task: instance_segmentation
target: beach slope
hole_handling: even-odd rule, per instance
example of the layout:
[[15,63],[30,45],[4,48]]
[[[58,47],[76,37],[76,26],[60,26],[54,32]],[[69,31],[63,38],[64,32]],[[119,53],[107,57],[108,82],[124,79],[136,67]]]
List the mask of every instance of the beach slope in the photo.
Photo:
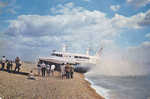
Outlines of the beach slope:
[[[103,99],[102,97],[97,94],[95,90],[90,87],[90,83],[89,83],[85,80],[83,75],[78,73],[75,73],[74,79],[66,79],[62,80],[60,77],[60,73],[56,72],[54,77],[36,77],[36,80],[31,80],[27,79],[27,77],[26,73],[28,73],[30,69],[34,69],[35,68],[31,68],[30,64],[24,64],[21,71],[25,73],[20,74],[8,73],[4,71],[0,71],[0,97],[7,99]],[[35,71],[34,71],[35,73],[37,72]]]

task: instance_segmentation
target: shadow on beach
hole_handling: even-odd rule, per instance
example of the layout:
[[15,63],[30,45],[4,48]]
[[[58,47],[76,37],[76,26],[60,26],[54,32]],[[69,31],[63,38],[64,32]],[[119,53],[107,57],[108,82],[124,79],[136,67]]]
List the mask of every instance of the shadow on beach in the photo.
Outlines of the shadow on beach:
[[11,72],[14,74],[24,75],[28,75],[30,73],[24,72]]
[[13,71],[8,72],[5,68],[4,70],[0,70],[1,71],[10,73],[14,74],[23,75],[27,76],[29,73],[25,72],[18,72],[16,71],[17,72]]

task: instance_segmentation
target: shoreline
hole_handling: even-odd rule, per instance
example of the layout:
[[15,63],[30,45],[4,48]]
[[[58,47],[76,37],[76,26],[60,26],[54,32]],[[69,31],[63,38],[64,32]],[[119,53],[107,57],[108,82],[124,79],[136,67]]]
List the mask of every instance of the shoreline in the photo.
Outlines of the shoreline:
[[90,80],[86,77],[85,76],[85,80],[90,83],[90,87],[95,90],[96,93],[101,96],[105,99],[110,99],[109,96],[108,91],[109,93],[109,90],[99,86],[95,85],[94,86],[94,82]]
[[[15,74],[13,73],[8,73],[4,71],[0,71],[0,97],[5,97],[5,99],[9,98],[10,99],[60,99],[61,96],[61,99],[104,99],[102,96],[97,93],[95,89],[91,87],[91,83],[86,80],[84,75],[79,73],[75,73],[74,78],[75,79],[66,79],[62,80],[60,76],[60,73],[56,72],[54,78],[53,76],[49,77],[40,77],[36,76],[36,80],[28,80],[26,75]],[[32,64],[24,64],[21,71],[24,72],[29,73],[29,70],[33,69],[36,74],[35,66]]]
[[84,74],[81,74],[79,73],[84,80],[87,84],[87,87],[90,88],[88,89],[92,91],[94,96],[98,98],[95,99],[107,99],[102,95],[100,94],[102,93],[98,93],[95,88],[92,87],[92,83],[86,78]]

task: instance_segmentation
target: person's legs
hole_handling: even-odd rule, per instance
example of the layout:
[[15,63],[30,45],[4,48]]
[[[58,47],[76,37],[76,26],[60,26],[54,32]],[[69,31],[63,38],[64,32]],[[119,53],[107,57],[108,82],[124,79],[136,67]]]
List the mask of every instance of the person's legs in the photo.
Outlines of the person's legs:
[[63,80],[63,72],[61,70],[61,77]]
[[66,80],[68,77],[68,73],[66,71]]
[[15,66],[14,72],[16,72],[16,68]]
[[64,79],[65,74],[66,76],[65,72],[62,72],[61,77],[62,75],[62,79]]
[[18,73],[20,70],[20,66],[18,66]]
[[48,70],[46,68],[46,76],[48,76]]
[[70,73],[71,78],[73,78],[73,72]]
[[16,72],[18,68],[18,64],[16,62],[16,66],[14,72]]
[[70,79],[70,72],[68,72],[68,79]]
[[66,72],[66,78],[69,79],[69,72]]
[[54,70],[52,70],[52,76],[54,76]]
[[54,70],[51,70],[52,74],[53,77],[54,75]]
[[47,75],[50,76],[50,70],[47,70]]
[[42,73],[42,78],[43,76],[43,68],[41,69]]
[[10,72],[10,66],[7,66],[7,72]]
[[39,66],[38,68],[38,74],[40,77],[40,75],[41,70]]
[[16,70],[18,73],[18,67],[17,65]]
[[16,65],[14,72],[16,72],[17,67]]
[[7,73],[8,71],[8,66],[6,67],[7,69]]
[[8,72],[10,72],[10,65],[8,68]]
[[20,72],[20,70],[21,64],[18,64],[18,72]]
[[45,68],[43,68],[43,76],[45,76]]
[[1,70],[4,70],[5,66],[5,63],[2,63],[2,67]]
[[19,72],[19,66],[17,65],[15,69],[15,73],[16,71]]
[[10,66],[9,66],[8,70],[9,74],[11,71],[10,70]]
[[12,66],[10,66],[10,71],[12,71]]
[[70,77],[70,72],[68,72],[68,80]]
[[49,77],[50,75],[50,69],[49,71]]

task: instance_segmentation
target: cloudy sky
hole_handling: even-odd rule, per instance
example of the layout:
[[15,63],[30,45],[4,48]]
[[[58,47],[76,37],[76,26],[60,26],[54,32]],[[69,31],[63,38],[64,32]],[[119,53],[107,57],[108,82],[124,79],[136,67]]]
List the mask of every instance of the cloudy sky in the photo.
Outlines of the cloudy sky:
[[[140,57],[148,63],[150,58],[150,0],[0,0],[0,56],[6,55],[9,59],[18,56],[25,60],[34,60],[38,56],[48,56],[53,49],[61,50],[62,45],[66,44],[69,51],[84,53],[87,48],[91,48],[91,54],[94,54],[100,47],[104,47],[105,50],[115,49],[124,50],[129,53],[133,54],[131,59],[134,60],[138,57]],[[138,54],[138,56],[134,56]]]

